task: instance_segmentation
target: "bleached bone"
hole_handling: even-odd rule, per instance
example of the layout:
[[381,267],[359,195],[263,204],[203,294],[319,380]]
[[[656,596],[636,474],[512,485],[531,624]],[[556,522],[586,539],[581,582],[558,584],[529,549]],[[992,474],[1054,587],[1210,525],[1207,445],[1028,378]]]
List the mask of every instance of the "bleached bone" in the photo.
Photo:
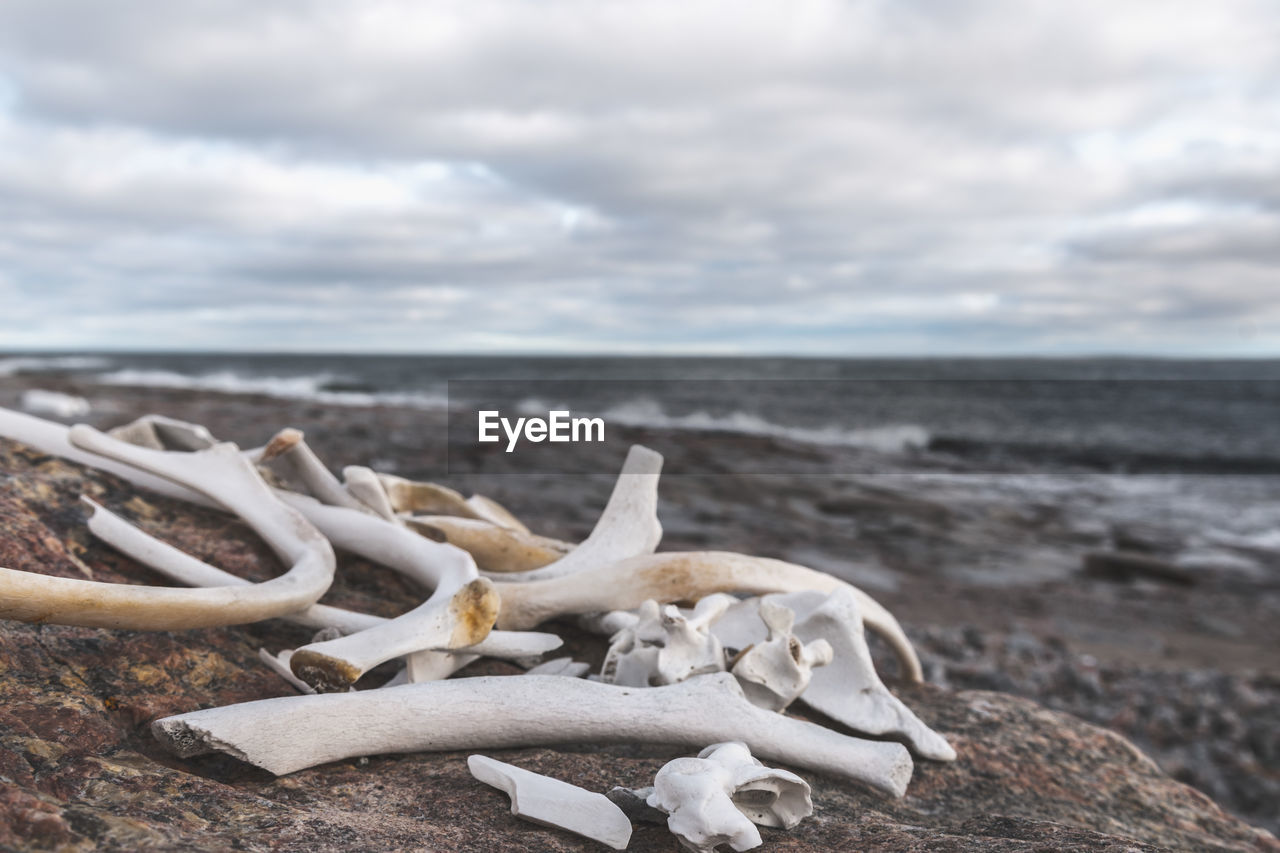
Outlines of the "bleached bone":
[[923,674],[914,649],[894,616],[866,593],[833,576],[784,561],[725,552],[705,551],[701,552],[669,552],[640,556],[605,565],[570,576],[528,583],[510,582],[498,584],[503,603],[496,626],[508,630],[528,629],[557,616],[638,608],[647,598],[663,602],[697,601],[716,592],[738,592],[756,595],[811,590],[828,593],[847,588],[856,601],[865,626],[880,635],[892,647],[904,680],[920,683]]
[[275,655],[272,654],[264,648],[259,648],[258,653],[259,659],[278,675],[301,693],[310,695],[316,693],[315,689],[294,675],[289,665],[289,661],[292,655],[292,649],[285,649]]
[[154,414],[149,414],[136,419],[130,423],[110,429],[107,434],[127,443],[159,450],[196,451],[206,449],[218,442],[204,426]]
[[391,474],[379,473],[378,478],[395,512],[412,515],[446,515],[490,521],[474,507],[456,490],[434,483],[411,480]]
[[302,432],[293,428],[287,428],[278,432],[265,447],[258,462],[282,470],[293,479],[301,482],[309,493],[324,504],[369,513],[374,511],[351,495],[315,454],[306,443]]
[[[81,497],[82,501],[93,510],[87,525],[95,536],[128,556],[174,580],[193,586],[213,587],[238,585],[247,586],[250,582],[207,564],[133,526],[88,497]],[[455,651],[425,650],[408,655],[410,677],[415,681],[446,677],[482,656],[509,659],[522,659],[543,654],[562,645],[562,639],[553,634],[528,632],[491,631],[482,641],[467,648]],[[386,618],[316,603],[303,610],[280,616],[287,621],[317,629],[336,629],[343,635],[376,627],[392,620]]]
[[[793,634],[802,642],[828,641],[833,649],[833,659],[829,665],[813,671],[811,681],[800,698],[802,702],[857,731],[871,735],[900,737],[905,740],[916,755],[940,761],[953,761],[957,754],[944,738],[930,729],[905,705],[887,689],[876,673],[862,628],[862,604],[848,589],[838,588],[827,594],[812,591],[768,596],[763,601],[789,608],[797,615]],[[740,648],[751,644],[766,631],[755,602],[749,600],[733,606],[712,628],[726,646]]]
[[526,670],[525,675],[551,675],[574,678],[584,677],[590,670],[590,665],[584,662],[575,661],[570,657],[560,657],[545,662]]
[[622,629],[613,638],[602,667],[601,678],[603,682],[638,687],[645,687],[676,683],[696,675],[722,671],[727,667],[721,643],[709,630],[710,625],[728,606],[728,602],[715,598],[706,598],[687,618],[673,605],[661,606],[652,599],[643,603],[637,612],[637,621],[633,626]]
[[[590,535],[584,541],[562,558],[542,568],[516,574],[492,574],[493,579],[503,582],[534,582],[568,577],[584,570],[631,557],[653,553],[661,539],[662,528],[657,516],[657,487],[663,460],[662,455],[640,445],[632,445],[608,501]],[[597,609],[631,609],[623,606]]]
[[175,453],[145,449],[126,444],[86,426],[76,426],[66,434],[80,449],[105,456],[200,491],[205,497],[239,515],[291,568],[285,574],[260,584],[228,586],[208,589],[180,589],[82,581],[0,569],[0,617],[60,624],[145,630],[176,630],[253,622],[305,608],[322,596],[332,580],[335,563],[333,551],[322,535],[299,515],[278,501],[253,468],[242,460],[234,444],[218,445],[197,453]]
[[788,771],[766,768],[752,756],[747,746],[739,741],[706,746],[695,758],[678,758],[668,763],[657,773],[652,791],[647,798],[648,805],[669,813],[668,826],[685,848],[702,853],[711,853],[721,844],[727,843],[736,851],[751,849],[763,843],[755,824],[791,829],[813,811],[809,786],[803,779]]
[[573,546],[562,541],[498,526],[487,520],[439,515],[426,516],[406,516],[402,518],[404,524],[422,535],[439,542],[446,542],[470,553],[480,569],[489,572],[524,572],[546,566],[562,558],[572,550]]
[[504,506],[496,501],[483,495],[475,494],[466,499],[466,503],[479,517],[499,526],[519,533],[530,534],[529,528]]
[[811,723],[760,709],[748,702],[729,673],[718,673],[663,687],[638,689],[554,676],[476,677],[400,686],[393,689],[277,698],[191,712],[156,720],[151,731],[180,757],[220,750],[279,775],[349,757],[375,754],[546,745],[569,742],[677,743],[697,746],[729,740],[741,740],[758,756],[864,783],[890,796],[902,796],[914,768],[909,753],[900,743],[859,740]]
[[792,632],[795,615],[793,611],[767,597],[758,600],[760,618],[768,628],[768,639],[752,645],[739,654],[731,669],[749,699],[760,707],[779,712],[784,710],[809,686],[813,669],[831,663],[834,650],[827,640],[821,638],[805,645]]
[[467,766],[475,779],[509,794],[512,814],[535,823],[565,830],[602,843],[616,850],[625,850],[632,834],[631,822],[621,810],[602,794],[594,792],[481,755],[470,755]]
[[395,522],[397,517],[383,488],[376,473],[367,467],[351,465],[343,468],[343,481],[346,492],[375,514],[389,521]]

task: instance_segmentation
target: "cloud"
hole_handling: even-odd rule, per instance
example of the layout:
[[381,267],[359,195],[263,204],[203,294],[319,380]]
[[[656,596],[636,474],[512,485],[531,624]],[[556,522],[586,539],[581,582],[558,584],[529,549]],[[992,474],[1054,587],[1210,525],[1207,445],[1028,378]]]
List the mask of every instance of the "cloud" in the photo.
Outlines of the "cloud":
[[1280,12],[1263,0],[1193,3],[940,0],[775,3],[755,2],[305,2],[267,8],[247,2],[93,4],[12,0],[0,7],[0,267],[20,306],[0,317],[0,346],[227,347],[314,349],[809,352],[1280,353],[1280,310],[1272,307],[1280,220],[1280,58],[1272,48]]

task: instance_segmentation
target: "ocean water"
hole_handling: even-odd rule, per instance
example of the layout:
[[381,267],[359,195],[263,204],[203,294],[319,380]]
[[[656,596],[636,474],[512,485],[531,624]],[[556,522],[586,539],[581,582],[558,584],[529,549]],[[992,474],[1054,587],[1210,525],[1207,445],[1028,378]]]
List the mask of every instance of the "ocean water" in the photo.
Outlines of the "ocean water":
[[69,376],[102,386],[137,385],[262,394],[348,406],[394,405],[439,408],[449,405],[451,391],[477,385],[503,388],[517,412],[531,413],[556,408],[589,409],[609,422],[681,430],[719,431],[779,437],[799,443],[856,447],[887,454],[933,451],[979,461],[1015,462],[1036,469],[1090,468],[1104,471],[1255,474],[1280,474],[1280,361],[1210,361],[1115,359],[991,359],[593,358],[232,354],[14,353],[0,356],[0,375]]

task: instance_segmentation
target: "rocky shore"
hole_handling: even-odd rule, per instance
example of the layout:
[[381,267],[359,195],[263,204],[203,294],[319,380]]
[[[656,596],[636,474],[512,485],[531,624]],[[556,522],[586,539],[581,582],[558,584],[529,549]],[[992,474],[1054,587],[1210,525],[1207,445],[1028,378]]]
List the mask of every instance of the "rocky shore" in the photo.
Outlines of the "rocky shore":
[[[974,472],[944,454],[896,462],[844,451],[790,445],[782,440],[704,433],[657,434],[636,428],[618,436],[656,446],[671,462],[661,490],[665,549],[714,548],[778,556],[833,572],[863,586],[898,614],[920,649],[932,685],[898,694],[956,745],[962,759],[948,767],[921,762],[907,798],[893,803],[832,780],[814,778],[816,816],[791,833],[766,832],[766,845],[798,850],[1280,849],[1267,830],[1280,827],[1280,556],[1250,542],[1216,543],[1215,563],[1177,512],[1158,524],[1130,510],[1153,493],[1095,476],[1068,477],[1052,492],[1026,487],[1024,473]],[[194,846],[204,849],[331,849],[431,846],[441,849],[587,849],[569,837],[516,822],[499,796],[472,783],[462,754],[373,757],[275,779],[225,758],[174,761],[151,741],[145,724],[161,714],[289,692],[256,658],[256,649],[298,645],[301,630],[275,623],[177,634],[146,634],[6,623],[1,626],[0,845],[77,849]],[[524,474],[501,470],[447,475],[442,413],[398,408],[345,408],[269,398],[64,384],[92,404],[86,421],[107,427],[152,410],[205,424],[217,435],[252,447],[284,425],[297,426],[332,467],[359,463],[489,494],[544,534],[578,540],[589,530],[612,482],[611,474]],[[121,582],[157,582],[152,574],[91,541],[75,499],[85,491],[199,557],[251,578],[269,575],[276,564],[252,536],[224,517],[140,494],[119,481],[3,443],[0,447],[0,566]],[[639,784],[675,751],[582,747],[498,752],[495,756],[596,789]],[[390,615],[411,602],[411,591],[379,568],[346,559],[329,601]],[[721,454],[785,457],[787,474],[681,475],[682,462]],[[1241,505],[1278,498],[1274,479],[1203,478],[1185,486]],[[1184,578],[1085,571],[1087,554],[1133,554],[1183,570]],[[670,849],[666,830],[640,829],[631,849]],[[0,405],[15,406],[24,382],[15,376],[0,384]],[[579,656],[598,656],[602,649],[577,637]]]

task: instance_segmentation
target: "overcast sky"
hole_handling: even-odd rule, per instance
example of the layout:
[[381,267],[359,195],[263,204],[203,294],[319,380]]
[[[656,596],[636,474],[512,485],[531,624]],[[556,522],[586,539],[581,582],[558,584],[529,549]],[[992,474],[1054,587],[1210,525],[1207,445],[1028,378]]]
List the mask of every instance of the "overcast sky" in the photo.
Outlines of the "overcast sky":
[[508,2],[229,2],[5,0],[0,5],[0,349],[47,348],[906,354],[966,353],[1280,355],[1280,5],[1272,0],[877,0],[873,2]]

